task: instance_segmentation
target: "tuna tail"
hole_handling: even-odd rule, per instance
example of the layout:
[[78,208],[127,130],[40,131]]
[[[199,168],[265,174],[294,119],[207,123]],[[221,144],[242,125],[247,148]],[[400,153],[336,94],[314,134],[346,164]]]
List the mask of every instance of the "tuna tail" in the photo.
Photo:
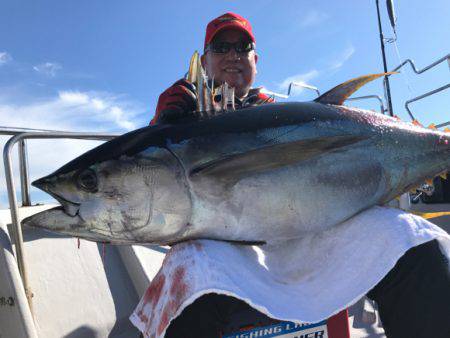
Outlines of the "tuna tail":
[[372,74],[366,75],[356,78],[352,79],[337,86],[323,94],[319,97],[313,101],[324,104],[342,105],[344,101],[360,88],[367,83],[376,79],[380,77],[390,75],[396,72],[387,72],[389,73]]

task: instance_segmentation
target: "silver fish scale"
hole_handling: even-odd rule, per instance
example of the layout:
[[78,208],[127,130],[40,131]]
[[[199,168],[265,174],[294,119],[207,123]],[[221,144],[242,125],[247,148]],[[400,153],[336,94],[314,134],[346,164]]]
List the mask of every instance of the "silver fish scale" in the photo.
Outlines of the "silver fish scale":
[[[131,136],[99,148],[73,162],[62,170],[39,181],[40,187],[45,190],[47,186],[70,206],[72,217],[60,209],[46,212],[33,216],[26,223],[93,240],[107,240],[118,243],[140,242],[166,244],[193,238],[204,238],[239,241],[278,242],[301,236],[306,232],[319,231],[332,227],[373,205],[382,204],[450,167],[450,138],[444,133],[425,129],[374,113],[350,108],[316,103],[270,105],[245,109],[187,125],[165,126],[138,131]],[[73,173],[81,166],[88,166],[97,173],[100,184],[98,193],[89,194],[74,186]],[[119,144],[123,152],[134,155],[130,157],[108,158]],[[150,144],[145,147],[134,138],[139,137]],[[103,177],[99,168],[108,173],[109,177]],[[135,163],[136,169],[122,169]],[[93,161],[97,158],[105,159],[99,164]],[[114,191],[119,195],[128,198],[115,198]]]

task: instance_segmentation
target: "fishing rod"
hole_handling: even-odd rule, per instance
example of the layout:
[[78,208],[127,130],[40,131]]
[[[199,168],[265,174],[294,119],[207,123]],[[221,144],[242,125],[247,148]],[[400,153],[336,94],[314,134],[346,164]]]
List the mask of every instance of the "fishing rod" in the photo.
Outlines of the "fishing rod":
[[[394,31],[395,38],[387,39],[385,40],[382,29],[381,18],[379,4],[379,0],[376,0],[377,13],[379,32],[380,41],[383,61],[384,72],[387,73],[388,71],[387,67],[387,63],[385,51],[385,41],[392,42],[396,40],[396,34],[395,27],[396,19],[394,9],[393,0],[386,0],[386,4],[391,25]],[[390,116],[394,116],[392,105],[391,94],[389,81],[389,77],[385,75],[384,79],[385,95],[387,103],[388,109]]]

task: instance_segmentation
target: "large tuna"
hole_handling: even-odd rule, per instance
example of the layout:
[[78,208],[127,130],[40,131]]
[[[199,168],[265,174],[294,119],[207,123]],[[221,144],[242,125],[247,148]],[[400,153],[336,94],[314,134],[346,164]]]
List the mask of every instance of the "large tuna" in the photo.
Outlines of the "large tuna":
[[301,236],[306,231],[318,231],[334,226],[371,206],[382,204],[450,167],[450,137],[444,133],[423,128],[376,113],[342,106],[344,100],[363,84],[380,75],[371,75],[349,81],[324,94],[313,102],[271,104],[234,111],[197,121],[187,120],[174,125],[156,125],[136,130],[105,143],[70,162],[52,174],[36,181],[34,185],[54,196],[62,206],[33,216],[25,220],[26,224],[91,240],[118,243],[148,243],[169,244],[189,239],[202,238],[248,242],[276,242]]

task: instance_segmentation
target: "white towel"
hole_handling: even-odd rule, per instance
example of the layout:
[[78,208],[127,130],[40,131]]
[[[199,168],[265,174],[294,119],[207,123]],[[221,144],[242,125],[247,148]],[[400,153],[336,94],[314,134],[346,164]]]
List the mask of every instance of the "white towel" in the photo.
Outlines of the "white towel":
[[176,245],[168,252],[161,268],[130,318],[134,325],[148,337],[163,337],[170,322],[180,314],[184,308],[201,296],[211,292],[228,295],[238,298],[270,317],[300,323],[313,323],[326,319],[353,304],[377,284],[394,266],[397,261],[408,249],[437,238],[444,252],[450,257],[450,236],[443,230],[420,217],[395,209],[383,207],[374,207],[327,231],[312,234],[300,239],[295,239],[277,246],[247,246],[209,240],[190,241]]

